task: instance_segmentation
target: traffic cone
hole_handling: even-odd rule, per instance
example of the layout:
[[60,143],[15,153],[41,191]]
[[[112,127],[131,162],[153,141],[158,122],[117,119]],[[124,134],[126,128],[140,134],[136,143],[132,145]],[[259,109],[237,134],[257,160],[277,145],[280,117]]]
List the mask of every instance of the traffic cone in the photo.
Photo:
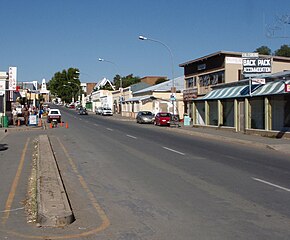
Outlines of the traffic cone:
[[20,119],[18,119],[18,121],[17,125],[20,126]]
[[64,127],[68,128],[68,122],[66,122],[66,126]]
[[51,130],[53,127],[51,122],[50,125]]
[[63,127],[63,122],[61,120],[60,125],[60,127]]

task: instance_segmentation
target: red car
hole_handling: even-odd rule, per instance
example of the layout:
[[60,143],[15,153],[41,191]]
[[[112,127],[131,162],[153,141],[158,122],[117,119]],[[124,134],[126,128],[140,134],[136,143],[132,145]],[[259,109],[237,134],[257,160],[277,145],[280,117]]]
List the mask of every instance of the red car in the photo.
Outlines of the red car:
[[157,113],[155,117],[154,124],[157,125],[162,126],[160,125],[166,126],[170,126],[171,113],[165,112],[160,112],[158,113]]

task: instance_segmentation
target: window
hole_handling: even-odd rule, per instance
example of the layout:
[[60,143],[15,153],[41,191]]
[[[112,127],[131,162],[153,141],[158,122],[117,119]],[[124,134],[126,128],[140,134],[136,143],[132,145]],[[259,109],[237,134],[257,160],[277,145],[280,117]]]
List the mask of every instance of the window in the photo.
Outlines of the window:
[[209,74],[199,76],[199,80],[201,88],[202,87],[207,86],[214,85],[222,83],[224,83],[224,71],[219,71],[221,72],[217,72]]
[[196,77],[189,77],[191,78],[187,78],[185,79],[186,83],[186,88],[192,88],[196,86]]

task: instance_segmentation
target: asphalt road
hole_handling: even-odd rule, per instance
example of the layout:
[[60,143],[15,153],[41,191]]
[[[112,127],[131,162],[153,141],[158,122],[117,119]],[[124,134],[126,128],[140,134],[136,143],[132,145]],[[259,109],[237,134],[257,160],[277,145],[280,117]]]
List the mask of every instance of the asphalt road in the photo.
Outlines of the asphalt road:
[[[25,223],[24,219],[25,215],[19,203],[25,194],[26,179],[29,175],[29,153],[32,148],[31,140],[40,133],[16,133],[5,138],[10,149],[0,151],[1,161],[1,183],[0,208],[4,209],[16,173],[23,154],[25,159],[22,172],[11,209],[15,209],[3,224],[4,212],[2,217],[1,234],[3,239],[129,239],[264,239],[290,239],[290,209],[289,205],[290,195],[290,161],[287,156],[270,150],[179,134],[164,127],[158,127],[151,125],[140,125],[130,121],[118,121],[114,118],[93,115],[79,116],[73,110],[61,109],[64,121],[69,123],[69,128],[48,129],[47,133],[50,137],[53,148],[76,220],[73,224],[63,229],[43,229]],[[16,135],[22,141],[16,145],[18,150],[12,151],[12,145]],[[29,141],[26,154],[23,153],[26,141]],[[16,156],[15,162],[10,160]]]

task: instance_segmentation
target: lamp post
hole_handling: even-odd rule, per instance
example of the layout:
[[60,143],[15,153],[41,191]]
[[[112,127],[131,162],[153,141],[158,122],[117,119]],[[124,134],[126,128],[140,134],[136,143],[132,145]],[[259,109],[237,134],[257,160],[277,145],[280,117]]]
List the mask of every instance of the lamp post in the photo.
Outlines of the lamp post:
[[[106,62],[111,64],[115,66],[116,70],[116,73],[118,73],[118,69],[117,65],[113,62],[102,58],[99,58],[98,61],[102,62]],[[120,87],[122,90],[122,78],[120,78]]]
[[168,45],[158,40],[146,37],[142,35],[140,35],[139,38],[139,40],[145,41],[146,40],[158,43],[164,46],[168,51],[170,55],[171,60],[172,82],[171,93],[171,97],[173,109],[173,114],[175,114],[175,110],[174,105],[175,98],[174,94],[176,91],[175,87],[174,74],[174,66],[173,55],[171,50]]

